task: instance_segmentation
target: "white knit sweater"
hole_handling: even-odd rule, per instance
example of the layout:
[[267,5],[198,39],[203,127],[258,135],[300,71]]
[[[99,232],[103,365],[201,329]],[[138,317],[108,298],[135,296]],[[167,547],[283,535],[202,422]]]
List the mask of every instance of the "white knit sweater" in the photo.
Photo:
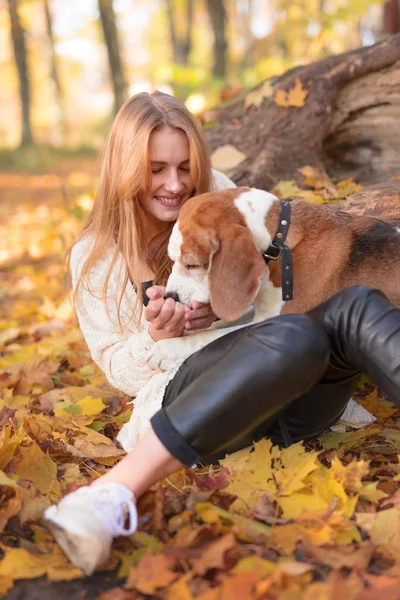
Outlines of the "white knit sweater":
[[[119,277],[124,277],[125,264],[121,255],[113,268],[109,283],[107,305],[111,320],[108,316],[102,293],[104,282],[114,252],[111,247],[96,265],[90,275],[89,286],[90,292],[82,287],[79,293],[76,309],[77,315],[82,332],[94,360],[104,372],[109,382],[116,388],[135,398],[134,407],[130,421],[124,425],[119,434],[118,439],[126,451],[130,451],[149,426],[149,420],[161,407],[164,394],[168,382],[173,378],[183,361],[178,361],[169,371],[153,370],[148,363],[149,353],[155,343],[148,332],[149,322],[142,316],[138,327],[129,317],[136,300],[136,295],[133,285],[129,282],[122,298],[120,314],[123,330],[121,331],[118,325],[116,301]],[[70,263],[74,290],[82,267],[94,241],[88,236],[75,244],[72,250]],[[213,169],[212,190],[222,190],[236,185],[223,174]]]
[[[124,276],[125,264],[121,255],[113,268],[109,282],[107,305],[111,320],[108,316],[102,293],[103,284],[113,256],[113,249],[111,248],[96,265],[90,275],[89,288],[91,292],[83,288],[80,291],[76,308],[77,315],[82,332],[95,362],[104,372],[109,382],[116,388],[135,398],[133,411],[129,422],[123,426],[117,438],[127,452],[132,450],[138,440],[146,432],[151,417],[160,409],[167,384],[173,378],[184,360],[177,361],[169,371],[153,370],[148,363],[149,353],[155,343],[148,332],[149,322],[142,316],[138,327],[129,317],[136,300],[136,294],[133,286],[129,281],[121,302],[121,319],[123,330],[119,329],[116,310],[117,286],[118,278]],[[93,240],[87,237],[74,244],[71,255],[71,271],[73,288],[75,288],[83,263],[87,257]],[[376,419],[352,400],[341,419],[342,425],[360,427]],[[212,190],[217,190],[235,187],[234,183],[220,172],[213,170]]]

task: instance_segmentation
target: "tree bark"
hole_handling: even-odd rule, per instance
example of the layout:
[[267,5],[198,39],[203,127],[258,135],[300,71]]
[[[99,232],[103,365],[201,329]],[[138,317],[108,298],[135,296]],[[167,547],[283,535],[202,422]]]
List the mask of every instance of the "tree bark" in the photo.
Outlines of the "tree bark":
[[207,7],[211,22],[214,35],[213,53],[214,53],[213,75],[218,78],[225,78],[226,74],[226,55],[227,51],[226,28],[226,13],[223,0],[207,0]]
[[176,22],[173,0],[165,0],[170,34],[171,43],[173,54],[173,60],[175,64],[184,65],[188,65],[189,57],[192,47],[193,10],[193,0],[186,0],[186,35],[184,39],[180,39],[177,33]]
[[329,205],[333,210],[342,210],[352,214],[369,216],[392,223],[397,226],[400,226],[400,179],[379,184],[368,186],[358,192],[339,202],[334,202]]
[[45,16],[47,36],[48,38],[50,50],[50,61],[51,77],[54,83],[55,94],[59,112],[58,123],[61,133],[62,141],[65,142],[66,132],[65,105],[64,100],[64,95],[59,76],[57,55],[55,49],[55,43],[53,30],[52,17],[48,0],[43,0],[43,5]]
[[34,143],[33,139],[31,123],[31,90],[28,65],[27,51],[25,37],[25,32],[21,23],[18,11],[18,0],[8,0],[9,13],[10,19],[12,40],[15,59],[18,72],[21,104],[22,116],[22,122],[21,147],[27,146]]
[[125,77],[121,58],[121,54],[115,17],[112,0],[98,0],[98,4],[102,28],[105,42],[107,47],[110,75],[112,83],[114,95],[114,113],[116,114],[125,101],[127,93],[127,85]]
[[400,0],[388,0],[383,7],[383,32],[390,34],[394,34],[400,32]]
[[[353,176],[355,180],[365,184],[381,182],[400,172],[400,137],[398,133],[400,125],[400,33],[372,46],[363,48],[291,70],[279,77],[261,84],[239,101],[212,111],[211,119],[218,122],[217,126],[207,130],[206,135],[212,152],[225,145],[231,145],[243,154],[243,160],[224,171],[239,185],[247,185],[269,190],[279,181],[294,179],[300,186],[304,178],[297,170],[306,165],[311,165],[337,179]],[[308,92],[302,106],[281,106],[276,103],[278,96],[297,89]]]

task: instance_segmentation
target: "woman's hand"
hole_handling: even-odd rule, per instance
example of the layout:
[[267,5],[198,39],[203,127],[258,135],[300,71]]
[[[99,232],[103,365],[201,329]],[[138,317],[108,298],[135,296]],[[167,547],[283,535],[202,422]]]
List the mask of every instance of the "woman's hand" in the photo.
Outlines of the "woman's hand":
[[217,317],[213,312],[210,304],[204,304],[194,300],[192,309],[185,313],[185,330],[194,330],[207,329],[215,321]]
[[179,302],[175,302],[172,298],[164,299],[165,287],[161,286],[154,286],[145,291],[150,301],[144,311],[144,317],[150,323],[149,332],[154,341],[182,336],[185,329],[185,316],[187,312],[191,310],[190,307]]

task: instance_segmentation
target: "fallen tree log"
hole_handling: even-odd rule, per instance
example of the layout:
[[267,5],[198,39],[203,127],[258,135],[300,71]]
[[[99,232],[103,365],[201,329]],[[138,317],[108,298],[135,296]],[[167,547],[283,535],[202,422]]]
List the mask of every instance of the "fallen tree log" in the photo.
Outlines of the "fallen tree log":
[[400,49],[400,33],[374,45],[325,59],[309,65],[295,68],[273,80],[265,81],[240,100],[211,112],[212,117],[218,124],[206,132],[215,167],[223,170],[238,184],[270,190],[281,180],[295,180],[300,187],[304,178],[298,170],[306,165],[313,166],[337,180],[351,176],[364,185],[387,181],[390,177],[400,173]]

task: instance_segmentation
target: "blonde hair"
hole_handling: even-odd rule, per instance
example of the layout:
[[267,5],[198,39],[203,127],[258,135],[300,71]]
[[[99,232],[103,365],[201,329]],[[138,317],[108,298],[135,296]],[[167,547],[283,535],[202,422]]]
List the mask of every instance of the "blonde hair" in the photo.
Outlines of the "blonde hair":
[[109,249],[114,247],[113,255],[104,282],[102,294],[105,303],[111,274],[120,254],[124,260],[127,267],[123,277],[119,277],[117,296],[117,308],[118,322],[121,327],[120,312],[121,302],[129,280],[136,286],[137,299],[132,311],[132,317],[139,323],[143,308],[143,296],[141,283],[139,257],[143,256],[154,273],[154,284],[165,285],[172,267],[167,251],[168,241],[174,223],[165,223],[165,229],[152,242],[151,249],[142,224],[140,198],[149,193],[152,175],[148,149],[150,136],[153,131],[166,125],[184,131],[189,141],[190,171],[194,186],[194,195],[209,191],[211,179],[210,159],[201,128],[194,117],[180,101],[165,93],[156,91],[151,94],[141,93],[130,98],[121,108],[116,117],[108,137],[103,157],[99,185],[93,208],[77,241],[90,234],[94,241],[91,252],[84,262],[74,293],[74,302],[76,306],[81,285],[89,290],[90,273],[96,264]]

